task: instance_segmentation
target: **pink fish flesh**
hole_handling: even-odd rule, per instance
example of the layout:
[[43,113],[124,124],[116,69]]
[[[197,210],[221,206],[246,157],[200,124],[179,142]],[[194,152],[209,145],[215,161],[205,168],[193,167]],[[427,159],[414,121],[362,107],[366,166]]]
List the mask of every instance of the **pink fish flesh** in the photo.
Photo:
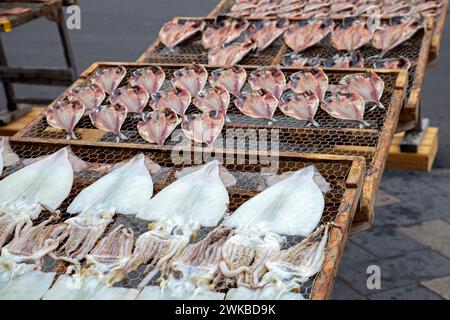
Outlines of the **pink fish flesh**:
[[355,19],[344,19],[342,26],[338,26],[334,31],[332,38],[333,47],[338,50],[354,51],[360,48],[371,40],[373,36],[373,30],[368,28],[365,22]]
[[271,121],[278,105],[278,100],[271,93],[264,90],[255,91],[241,92],[238,97],[234,101],[236,107],[244,114],[252,118],[260,118],[267,119]]
[[384,109],[384,107],[380,101],[383,94],[385,83],[375,72],[371,71],[365,74],[361,73],[351,74],[345,76],[341,79],[339,83],[347,88],[348,92],[360,95],[365,103],[373,102],[377,104],[374,108],[378,107]]
[[171,81],[175,88],[184,89],[188,91],[191,95],[193,97],[197,95],[197,93],[203,89],[207,81],[208,77],[208,72],[203,66],[194,64],[194,65],[180,69],[174,72],[174,76]]
[[127,140],[127,137],[121,133],[121,128],[127,116],[127,109],[124,107],[117,104],[111,105],[104,105],[96,108],[92,110],[89,114],[92,124],[97,128],[101,130],[115,134],[118,142],[121,140]]
[[323,20],[310,19],[312,20],[301,20],[297,22],[291,24],[284,34],[284,40],[287,46],[297,53],[303,51],[308,48],[317,44],[330,33],[334,30],[334,21],[329,19]]
[[280,99],[281,95],[285,89],[286,85],[286,79],[283,72],[281,71],[280,67],[265,67],[257,69],[251,72],[248,81],[254,92],[263,89],[271,93],[275,98]]
[[83,116],[85,111],[85,106],[79,101],[73,101],[63,100],[47,107],[45,112],[47,123],[52,127],[58,129],[67,131],[67,139],[72,139],[76,140],[77,138],[74,132],[74,128]]
[[265,20],[253,23],[248,29],[248,37],[257,43],[257,51],[259,52],[263,51],[268,48],[271,44],[283,34],[289,25],[289,20],[282,18],[275,20]]
[[162,44],[171,50],[179,44],[188,39],[197,33],[203,31],[205,26],[205,22],[201,20],[194,20],[176,19],[178,20],[168,22],[164,24],[159,33],[159,38]]
[[225,116],[222,112],[218,111],[212,111],[212,112],[200,114],[188,115],[184,117],[182,124],[182,129],[186,137],[191,140],[198,143],[204,143],[211,146],[220,134],[224,125],[225,121]]
[[373,66],[374,68],[379,69],[396,69],[407,70],[409,69],[411,65],[411,61],[405,57],[401,56],[400,58],[394,58],[382,59],[374,61]]
[[211,72],[209,79],[210,85],[215,86],[221,86],[225,87],[230,94],[237,96],[240,92],[246,81],[247,77],[247,72],[243,67],[239,66],[234,66],[230,68],[217,69]]
[[202,41],[203,47],[206,49],[214,48],[231,42],[238,38],[248,27],[249,25],[248,21],[240,19],[235,18],[231,18],[224,16],[220,16],[216,18],[214,26],[206,28],[207,29],[203,32]]
[[176,112],[170,109],[163,109],[155,111],[149,113],[144,116],[144,120],[138,123],[138,131],[142,138],[148,142],[155,143],[159,145],[163,145],[165,141],[171,134],[180,123],[181,121],[178,116]]
[[183,116],[185,113],[191,102],[191,96],[189,92],[184,89],[175,88],[173,89],[165,90],[152,94],[149,103],[150,107],[154,110],[160,110],[168,108],[176,112],[178,115]]
[[325,67],[344,68],[364,68],[364,58],[360,52],[355,52],[357,53],[338,54],[333,56],[332,58],[325,60],[324,65]]
[[198,95],[193,99],[193,103],[197,108],[205,113],[212,111],[220,111],[226,115],[229,106],[230,100],[230,96],[228,92],[225,87],[221,86],[216,86],[204,90],[198,93]]
[[321,59],[317,57],[305,57],[299,54],[288,54],[283,57],[283,63],[282,61],[283,66],[292,67],[310,67],[312,68],[319,67],[321,63]]
[[121,82],[124,78],[126,74],[126,69],[122,66],[114,67],[99,69],[90,77],[90,81],[95,84],[99,86],[104,91],[109,94],[110,94],[119,86]]
[[323,70],[319,68],[316,68],[309,71],[300,71],[295,73],[290,76],[290,81],[288,85],[294,92],[299,93],[310,91],[314,92],[319,98],[323,103],[328,86],[329,81],[327,76]]
[[321,108],[325,111],[331,116],[338,119],[347,120],[354,120],[366,125],[363,119],[364,115],[365,108],[365,104],[363,100],[359,95],[351,93],[339,93],[331,96],[326,99],[325,103],[321,104]]
[[285,94],[281,97],[281,100],[279,106],[280,110],[287,116],[299,120],[308,121],[308,125],[319,126],[317,122],[314,119],[318,109],[320,103],[319,99],[315,93],[311,91],[300,93],[293,93],[293,92]]
[[136,113],[141,115],[143,111],[149,100],[149,95],[147,91],[143,87],[139,86],[125,86],[117,89],[111,94],[110,99],[111,104],[118,104],[126,108],[129,113]]
[[86,109],[85,111],[87,112],[97,107],[102,103],[105,98],[105,93],[101,87],[95,84],[91,83],[85,83],[70,90],[67,96],[69,100],[76,100],[82,102]]
[[245,56],[256,48],[256,43],[252,41],[238,44],[231,44],[217,47],[209,51],[208,56],[208,64],[215,65],[232,66],[236,64],[242,60]]
[[165,80],[165,74],[162,68],[158,66],[152,66],[135,70],[130,77],[129,82],[133,86],[141,86],[146,90],[148,94],[154,93],[160,90]]

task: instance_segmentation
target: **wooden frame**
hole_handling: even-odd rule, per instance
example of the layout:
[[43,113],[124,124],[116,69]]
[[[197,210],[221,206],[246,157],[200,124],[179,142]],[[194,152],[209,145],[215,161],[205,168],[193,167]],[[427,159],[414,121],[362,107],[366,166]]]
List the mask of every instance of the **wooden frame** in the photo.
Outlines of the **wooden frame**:
[[443,33],[445,26],[445,24],[449,9],[449,0],[443,0],[443,5],[441,9],[441,13],[439,15],[435,20],[435,23],[431,42],[431,46],[429,60],[428,65],[431,66],[435,65],[439,59],[440,53],[440,49],[442,38]]
[[[313,163],[319,166],[334,167],[334,164],[341,164],[346,163],[348,168],[348,172],[346,176],[338,175],[335,181],[344,181],[339,184],[344,188],[337,213],[333,220],[334,224],[329,235],[323,267],[319,274],[316,276],[311,294],[311,300],[327,299],[331,294],[341,258],[343,253],[352,219],[358,206],[364,178],[365,166],[365,159],[360,157],[352,157],[331,155],[313,154],[286,154],[280,155],[280,161],[284,161],[302,163],[302,167]],[[33,147],[40,151],[34,155],[42,155],[41,146],[45,149],[51,148],[53,152],[66,145],[62,142],[47,142],[43,143],[25,142],[13,137],[10,140],[13,150],[18,150],[19,147],[27,150],[27,154],[33,152]],[[129,148],[125,146],[119,147],[115,146],[108,146],[101,149],[115,154]],[[98,146],[81,146],[75,153],[79,152],[85,154],[89,154],[91,149],[98,149]],[[133,154],[137,154],[143,152],[148,154],[148,150],[144,149],[136,149],[132,148]],[[241,154],[247,157],[254,153],[251,151],[240,153],[238,150],[237,154]],[[195,152],[201,152],[204,150],[200,148],[192,151]],[[224,151],[224,157],[231,152],[229,151]],[[158,150],[160,153],[165,151]]]

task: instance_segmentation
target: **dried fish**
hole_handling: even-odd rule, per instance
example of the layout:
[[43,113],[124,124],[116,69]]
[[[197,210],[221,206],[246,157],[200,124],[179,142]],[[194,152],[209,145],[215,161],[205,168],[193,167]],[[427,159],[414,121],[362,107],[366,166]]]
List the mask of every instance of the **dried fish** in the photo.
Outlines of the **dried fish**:
[[129,79],[129,83],[133,86],[141,86],[146,90],[148,94],[152,94],[158,92],[164,83],[165,79],[165,73],[161,67],[157,66],[149,66],[151,67],[142,68],[135,70],[132,74]]
[[309,67],[314,68],[319,67],[321,63],[321,59],[317,57],[305,57],[299,54],[288,54],[283,57],[283,63],[282,61],[283,66],[292,67]]
[[275,98],[280,99],[281,95],[285,89],[286,85],[286,79],[283,72],[279,66],[273,67],[267,67],[259,68],[251,72],[248,81],[251,87],[255,91],[264,90],[272,94]]
[[326,67],[343,68],[364,68],[364,59],[363,55],[359,52],[355,52],[357,53],[337,54],[332,57],[324,61],[324,66]]
[[47,107],[45,112],[47,123],[53,128],[66,131],[67,135],[66,139],[78,139],[75,134],[74,129],[83,116],[85,111],[85,106],[81,102],[77,101],[71,101],[63,100]]
[[109,99],[111,104],[117,104],[127,109],[127,113],[137,113],[140,117],[143,111],[149,100],[149,95],[143,87],[139,86],[125,86],[117,89],[113,91]]
[[67,96],[69,100],[73,100],[80,101],[84,105],[86,109],[85,111],[88,112],[97,107],[101,105],[101,104],[105,98],[105,93],[101,87],[93,83],[85,83],[70,90]]
[[309,71],[300,71],[295,73],[290,76],[290,81],[288,87],[294,91],[294,92],[299,93],[310,91],[314,92],[319,98],[323,103],[328,86],[329,82],[328,77],[322,69],[318,68],[315,68]]
[[404,57],[402,56],[398,58],[391,58],[375,60],[373,63],[373,67],[377,69],[398,69],[407,70],[409,69],[411,65],[411,61]]
[[338,50],[343,50],[351,52],[357,50],[367,43],[369,43],[373,36],[374,32],[373,28],[369,28],[366,22],[365,22],[353,17],[344,19],[342,25],[337,27],[334,31],[332,38],[333,47]]
[[200,65],[194,64],[194,65],[180,69],[174,72],[174,78],[172,79],[172,83],[175,88],[184,89],[190,93],[192,97],[195,97],[204,87],[208,79],[208,72],[204,67]]
[[266,49],[285,32],[289,25],[289,21],[284,18],[280,18],[276,20],[265,20],[253,23],[248,29],[248,37],[256,43],[256,48],[258,52],[264,51]]
[[226,115],[229,106],[230,100],[230,95],[225,87],[219,85],[214,87],[213,87],[200,91],[197,95],[193,100],[193,103],[197,108],[205,113],[208,113],[212,111],[219,111]]
[[159,33],[159,38],[163,45],[165,45],[168,49],[172,50],[179,44],[188,39],[197,33],[202,31],[205,27],[205,22],[201,20],[193,20],[177,19],[173,20],[164,24]]
[[271,93],[264,90],[254,91],[243,92],[237,96],[234,102],[237,108],[244,114],[250,117],[255,118],[259,118],[268,119],[271,123],[274,114],[278,105],[278,100]]
[[138,131],[141,137],[148,142],[155,143],[159,145],[163,145],[165,141],[171,134],[175,129],[181,122],[176,112],[171,109],[161,109],[149,113],[144,116],[143,121],[140,121],[137,126],[138,127]]
[[150,107],[155,111],[160,110],[170,109],[176,112],[178,115],[183,116],[185,113],[191,102],[191,95],[188,90],[177,88],[162,91],[152,94],[149,103]]
[[208,64],[215,65],[232,66],[240,62],[247,54],[256,49],[257,45],[255,41],[248,41],[241,43],[233,43],[217,47],[209,51],[208,56]]
[[319,125],[314,119],[315,114],[316,114],[319,107],[320,101],[318,97],[313,91],[307,91],[302,93],[296,93],[290,92],[282,96],[279,106],[280,110],[286,115],[295,119],[300,120],[308,121],[308,125],[319,126]]
[[206,28],[204,32],[203,31],[202,42],[204,49],[209,49],[229,43],[235,40],[247,29],[249,25],[248,21],[242,19],[232,18],[225,16],[218,16],[215,21],[213,26]]
[[191,140],[198,143],[204,143],[210,146],[212,146],[215,140],[217,139],[221,132],[225,122],[225,113],[218,111],[212,111],[208,113],[198,114],[191,114],[184,117],[182,123],[182,129],[186,137]]
[[290,48],[296,53],[301,52],[308,48],[317,44],[329,34],[334,30],[334,24],[333,20],[329,19],[322,20],[318,19],[310,19],[308,20],[300,20],[294,23],[292,23],[283,35],[286,45]]
[[339,84],[346,87],[347,91],[361,96],[365,103],[373,102],[377,104],[371,109],[374,109],[377,107],[384,109],[384,107],[380,100],[383,94],[385,83],[375,72],[371,71],[365,74],[359,73],[347,75],[340,80]]
[[359,121],[363,127],[369,125],[363,120],[365,108],[365,104],[363,99],[359,95],[352,93],[335,93],[326,99],[324,103],[320,107],[325,111],[331,116],[338,119],[347,120],[352,120]]
[[97,128],[104,131],[112,133],[116,135],[116,141],[118,142],[121,140],[127,140],[128,138],[121,132],[121,128],[127,116],[127,108],[124,107],[117,104],[111,105],[104,105],[96,108],[92,110],[89,114],[92,124]]
[[126,74],[126,69],[122,66],[117,67],[112,67],[100,69],[96,71],[90,78],[91,83],[98,85],[104,92],[110,94],[116,89],[117,89],[120,84],[124,78]]
[[211,86],[221,86],[225,87],[230,94],[237,96],[240,92],[246,81],[247,77],[247,72],[243,67],[239,66],[234,66],[230,68],[215,69],[217,70],[212,71],[209,78],[209,82]]

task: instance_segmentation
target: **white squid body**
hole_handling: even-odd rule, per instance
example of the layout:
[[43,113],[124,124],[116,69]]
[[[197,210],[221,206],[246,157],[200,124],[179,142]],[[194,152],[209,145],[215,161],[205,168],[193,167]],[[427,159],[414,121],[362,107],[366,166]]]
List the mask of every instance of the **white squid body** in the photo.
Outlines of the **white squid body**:
[[40,300],[52,283],[56,273],[52,272],[46,273],[34,270],[34,265],[22,265],[23,268],[20,272],[8,270],[1,268],[0,271],[0,300]]
[[321,190],[314,181],[314,167],[310,166],[299,171],[290,177],[280,181],[246,202],[234,212],[226,222],[226,225],[241,230],[247,229],[251,226],[257,226],[263,229],[267,229],[271,232],[283,235],[293,235],[308,236],[317,226],[321,218],[324,209],[325,201]]
[[176,220],[185,223],[191,222],[200,226],[208,227],[212,227],[216,226],[228,208],[229,200],[228,193],[219,175],[219,167],[220,163],[217,161],[212,161],[199,170],[191,173],[180,178],[168,186],[160,192],[146,204],[144,208],[138,213],[137,218],[149,221],[168,220]]
[[216,292],[207,288],[203,287],[198,287],[191,283],[184,281],[178,281],[173,279],[166,282],[160,286],[149,286],[145,287],[136,300],[224,300],[225,294]]
[[0,176],[2,173],[2,169],[7,168],[5,167],[13,166],[19,163],[20,163],[20,159],[17,155],[12,149],[7,138],[3,137],[5,138],[1,138],[0,143]]
[[226,296],[225,300],[305,300],[302,294],[288,291],[286,293],[285,288],[281,287],[281,288],[276,285],[271,284],[266,286],[262,289],[256,289],[256,290],[244,287],[234,288],[229,290]]

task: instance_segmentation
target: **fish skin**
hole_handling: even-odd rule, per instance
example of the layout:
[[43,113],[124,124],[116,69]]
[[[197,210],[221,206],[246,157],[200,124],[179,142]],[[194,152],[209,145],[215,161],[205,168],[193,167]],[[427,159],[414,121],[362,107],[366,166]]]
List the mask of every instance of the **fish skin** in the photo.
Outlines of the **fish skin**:
[[164,83],[166,77],[163,69],[159,66],[149,66],[151,67],[142,68],[135,70],[130,77],[129,81],[130,85],[135,86],[141,86],[146,90],[149,95],[158,92]]
[[253,24],[249,27],[247,32],[249,39],[253,40],[256,44],[257,52],[263,51],[266,49],[285,32],[289,25],[289,21],[284,18],[280,18],[276,20],[264,20]]
[[365,22],[358,20],[354,20],[350,26],[338,26],[334,31],[332,36],[332,40],[333,46],[336,50],[340,50],[352,52],[359,49],[364,45],[370,42],[373,38],[374,30],[368,28]]
[[321,63],[321,59],[316,57],[311,58],[307,57],[303,57],[302,55],[298,54],[288,54],[283,57],[283,63],[282,61],[283,66],[292,67],[307,67],[314,68],[319,67]]
[[218,16],[215,21],[214,26],[206,28],[203,33],[202,38],[202,44],[205,49],[209,49],[229,43],[235,40],[248,28],[249,24],[247,20],[236,18],[232,18],[224,16]]
[[218,137],[220,135],[225,122],[225,116],[223,112],[217,111],[212,111],[212,112],[200,114],[196,114],[184,116],[182,123],[182,128],[183,132],[187,138],[195,142],[205,144],[212,146],[214,142]]
[[188,91],[192,97],[195,97],[204,87],[208,79],[208,73],[206,69],[202,65],[194,64],[194,65],[180,69],[174,72],[174,76],[171,81],[174,87],[180,89],[184,89]]
[[255,41],[248,41],[240,44],[234,43],[228,45],[217,47],[213,49],[208,52],[208,64],[212,65],[223,66],[233,66],[241,61],[247,54],[256,49],[257,45]]
[[396,58],[381,59],[374,61],[373,66],[376,69],[395,69],[395,70],[399,69],[403,70],[407,70],[409,69],[411,65],[411,61],[405,57],[401,56],[402,57]]
[[110,96],[109,100],[111,104],[117,104],[121,106],[126,108],[128,113],[137,113],[138,115],[142,115],[142,113],[149,100],[149,95],[147,91],[143,87],[139,86],[134,86],[126,85],[128,86],[121,87],[112,92]]
[[359,73],[347,75],[340,80],[339,84],[347,88],[347,91],[361,96],[364,102],[367,103],[373,102],[377,104],[375,107],[384,108],[380,101],[381,97],[382,97],[385,85],[383,81],[375,72],[371,71],[364,74]]
[[192,21],[181,19],[171,21],[164,24],[159,33],[159,39],[164,46],[171,50],[175,48],[179,44],[188,39],[197,33],[203,31],[206,25],[204,21],[198,20],[192,20]]
[[313,91],[319,98],[321,102],[323,102],[329,83],[328,77],[325,73],[321,68],[315,68],[308,71],[300,71],[295,73],[290,76],[290,80],[288,86],[292,90],[297,93],[301,93],[307,91]]
[[178,115],[183,116],[191,103],[191,94],[185,89],[174,88],[155,93],[151,95],[149,103],[150,107],[155,111],[159,110],[170,109],[176,112]]
[[93,83],[86,83],[73,88],[70,90],[67,96],[69,100],[73,100],[82,102],[85,107],[87,112],[97,107],[102,103],[105,98],[105,93],[101,87]]
[[331,116],[338,119],[345,120],[351,120],[358,121],[362,123],[364,122],[363,118],[364,118],[365,105],[364,101],[360,96],[353,93],[336,93],[326,99],[324,103],[319,106]]
[[258,91],[241,92],[238,96],[234,101],[237,108],[244,114],[252,118],[263,118],[272,121],[275,112],[278,106],[278,100],[271,93],[264,90]]
[[95,84],[99,86],[105,93],[111,94],[120,84],[124,78],[126,74],[126,70],[122,65],[117,67],[112,67],[104,68],[96,70],[90,78],[90,82]]
[[311,20],[302,20],[296,23],[292,23],[283,35],[284,41],[286,45],[290,48],[296,53],[302,52],[308,48],[317,44],[329,34],[333,32],[334,26],[334,22],[331,20],[309,19]]
[[360,52],[355,52],[357,53],[337,54],[332,57],[333,58],[328,59],[324,62],[324,66],[326,67],[343,68],[364,68],[364,58]]
[[84,115],[86,109],[82,102],[78,101],[72,101],[65,100],[54,103],[56,104],[48,106],[45,112],[47,123],[53,128],[66,131],[68,135],[67,135],[66,139],[71,139],[76,140],[78,139],[74,131],[75,127]]
[[226,88],[222,86],[218,85],[218,86],[213,87],[200,91],[197,95],[192,101],[195,106],[200,110],[205,113],[213,111],[220,111],[226,115],[229,106],[230,100],[230,95]]
[[248,81],[253,91],[264,90],[271,93],[275,98],[279,99],[286,87],[286,80],[285,76],[283,72],[279,66],[274,66],[272,67],[265,67],[259,68],[251,72]]
[[121,132],[121,128],[127,116],[127,108],[124,107],[117,104],[112,105],[104,105],[96,108],[89,113],[89,116],[93,125],[97,128],[104,131],[112,133],[116,135],[118,141],[123,140],[129,139]]
[[225,87],[231,95],[237,96],[240,92],[246,81],[247,77],[247,73],[245,69],[241,66],[236,65],[230,68],[226,68],[218,69],[212,71],[209,77],[209,82],[211,86],[215,86],[219,85]]
[[164,145],[165,140],[168,138],[175,129],[181,122],[176,112],[171,109],[163,109],[155,111],[149,113],[144,116],[144,120],[140,121],[137,125],[140,136],[145,140],[150,143],[155,143],[161,146]]
[[311,124],[315,126],[318,126],[317,122],[314,119],[315,114],[316,114],[319,107],[320,101],[318,97],[313,91],[307,91],[302,93],[297,93],[287,94],[282,96],[280,101],[279,108],[285,115],[293,118],[299,120],[308,121],[308,124]]

